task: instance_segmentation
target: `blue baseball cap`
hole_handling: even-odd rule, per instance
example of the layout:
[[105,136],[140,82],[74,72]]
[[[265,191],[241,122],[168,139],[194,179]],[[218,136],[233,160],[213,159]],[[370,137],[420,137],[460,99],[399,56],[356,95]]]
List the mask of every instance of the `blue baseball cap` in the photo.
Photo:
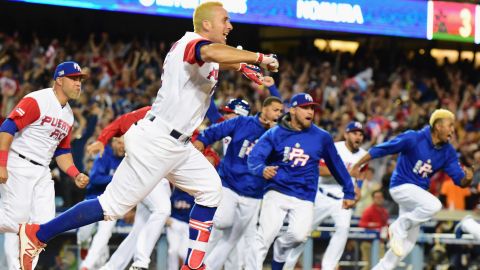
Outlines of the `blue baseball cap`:
[[364,133],[363,124],[357,121],[353,121],[349,123],[348,123],[346,127],[345,132],[350,133],[348,132],[361,131],[363,133]]
[[311,95],[310,95],[306,93],[300,93],[293,96],[290,101],[290,107],[295,107],[299,106],[300,107],[313,105],[318,106],[319,104],[315,102],[314,101]]
[[75,62],[71,61],[61,63],[56,67],[53,79],[55,80],[60,77],[69,76],[80,76],[84,77],[88,75],[87,74],[82,72],[82,70],[79,64]]

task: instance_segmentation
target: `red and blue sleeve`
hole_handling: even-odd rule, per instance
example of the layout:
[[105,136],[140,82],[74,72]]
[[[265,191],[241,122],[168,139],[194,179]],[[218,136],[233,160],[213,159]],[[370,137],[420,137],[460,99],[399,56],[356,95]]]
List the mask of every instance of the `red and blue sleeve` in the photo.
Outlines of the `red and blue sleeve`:
[[37,102],[34,98],[30,97],[24,97],[9,114],[8,118],[12,120],[15,124],[18,130],[20,130],[39,119],[40,115],[40,110]]
[[201,39],[196,39],[189,42],[186,47],[184,53],[184,59],[183,57],[184,62],[186,62],[190,64],[197,64],[201,67],[204,63],[203,59],[202,61],[200,50],[202,46],[207,45],[213,43],[207,39],[203,39],[199,38]]

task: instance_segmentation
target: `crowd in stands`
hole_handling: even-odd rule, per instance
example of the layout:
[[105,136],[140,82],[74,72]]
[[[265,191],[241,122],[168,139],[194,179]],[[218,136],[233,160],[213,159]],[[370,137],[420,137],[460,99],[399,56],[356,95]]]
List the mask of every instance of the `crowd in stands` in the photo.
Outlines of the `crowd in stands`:
[[[292,95],[299,92],[308,92],[321,105],[315,113],[315,123],[330,132],[336,140],[342,140],[346,124],[353,120],[361,121],[366,128],[365,150],[408,129],[419,129],[427,124],[430,113],[437,108],[442,107],[456,113],[456,135],[452,141],[464,166],[480,163],[480,95],[479,72],[469,60],[452,63],[446,61],[440,66],[428,53],[393,51],[387,48],[376,48],[372,45],[362,45],[355,54],[333,51],[320,51],[313,47],[280,55],[280,73],[272,75],[286,105]],[[13,34],[0,33],[0,88],[1,92],[0,117],[1,122],[26,93],[52,86],[53,71],[58,63],[72,59],[88,69],[89,78],[83,82],[83,94],[79,101],[72,105],[76,119],[72,136],[72,149],[76,166],[82,171],[89,172],[93,157],[85,155],[85,147],[98,135],[99,131],[117,116],[152,103],[161,84],[162,65],[172,41],[139,40],[129,41],[115,40],[107,34],[91,34],[87,41],[68,38],[64,40],[43,38],[39,36],[23,37],[17,33]],[[264,98],[269,95],[267,87],[258,86],[232,71],[220,73],[220,81],[215,93],[215,103],[220,107],[232,98],[243,98],[251,104],[253,114],[258,112]],[[372,205],[372,193],[377,190],[381,191],[385,199],[384,205],[393,217],[398,211],[388,192],[389,179],[395,165],[395,156],[371,162],[362,190],[362,198],[354,213],[360,217],[364,209]],[[443,173],[437,173],[432,179],[430,191],[441,198],[446,209],[477,210],[480,182],[480,170],[476,170],[472,187],[464,189],[453,186],[451,179]],[[57,184],[57,207],[68,207],[83,199],[83,193],[64,175],[57,170],[53,170]]]

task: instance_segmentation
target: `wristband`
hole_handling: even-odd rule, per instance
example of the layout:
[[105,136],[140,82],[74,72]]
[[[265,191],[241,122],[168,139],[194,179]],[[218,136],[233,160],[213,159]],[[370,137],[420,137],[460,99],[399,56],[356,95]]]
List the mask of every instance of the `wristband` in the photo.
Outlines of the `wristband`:
[[263,60],[264,56],[264,54],[262,53],[258,53],[257,51],[257,58],[256,62],[257,64],[261,64]]
[[72,165],[66,170],[66,174],[70,176],[71,178],[75,178],[78,174],[80,174],[79,170],[77,169],[75,165]]
[[0,167],[5,167],[7,166],[8,154],[9,151],[7,150],[0,150]]

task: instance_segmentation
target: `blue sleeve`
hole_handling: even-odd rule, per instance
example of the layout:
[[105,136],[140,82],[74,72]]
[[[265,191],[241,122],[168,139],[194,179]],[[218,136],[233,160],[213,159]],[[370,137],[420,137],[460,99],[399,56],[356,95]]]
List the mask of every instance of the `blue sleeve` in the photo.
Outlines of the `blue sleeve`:
[[0,132],[3,132],[11,134],[13,137],[15,134],[18,130],[18,128],[13,120],[9,118],[7,118],[2,124],[0,127]]
[[447,157],[446,164],[443,169],[446,174],[452,179],[457,186],[461,186],[461,181],[464,177],[465,179],[465,174],[459,162],[457,155],[455,151],[452,146],[449,152]]
[[211,126],[209,128],[205,129],[201,132],[197,138],[197,140],[201,141],[205,146],[210,145],[219,140],[228,136],[232,136],[235,130],[237,130],[238,123],[242,121],[244,117],[242,115],[237,117],[233,118]]
[[54,153],[54,157],[53,155],[54,158],[61,155],[71,153],[71,149],[69,148],[57,148]]
[[416,132],[412,131],[408,131],[403,133],[402,133],[393,139],[375,146],[370,149],[369,153],[373,159],[401,152],[415,145]]
[[203,62],[200,51],[201,47],[205,45],[211,44],[212,42],[207,40],[203,40],[196,43],[195,48],[195,57],[197,62]]
[[253,174],[257,176],[263,177],[263,172],[266,166],[266,161],[273,149],[273,143],[271,134],[272,128],[270,130],[263,134],[253,148],[248,157],[247,163],[249,171]]
[[213,123],[217,123],[218,121],[222,116],[218,110],[215,103],[214,104],[214,99],[212,95],[210,105],[207,111],[206,115],[210,122]]
[[323,143],[324,145],[324,149],[323,158],[326,164],[332,175],[339,184],[343,187],[344,197],[345,199],[349,199],[353,200],[355,197],[354,189],[351,177],[346,168],[335,147],[333,140],[329,135],[325,135],[325,139]]
[[90,183],[93,185],[105,185],[109,183],[112,179],[113,177],[114,176],[110,175],[110,171],[109,160],[108,155],[105,155],[106,153],[101,157],[99,156],[94,160],[92,168],[90,172]]
[[275,84],[271,85],[273,86],[268,87],[269,91],[271,96],[273,96],[277,97],[281,99],[281,96]]

